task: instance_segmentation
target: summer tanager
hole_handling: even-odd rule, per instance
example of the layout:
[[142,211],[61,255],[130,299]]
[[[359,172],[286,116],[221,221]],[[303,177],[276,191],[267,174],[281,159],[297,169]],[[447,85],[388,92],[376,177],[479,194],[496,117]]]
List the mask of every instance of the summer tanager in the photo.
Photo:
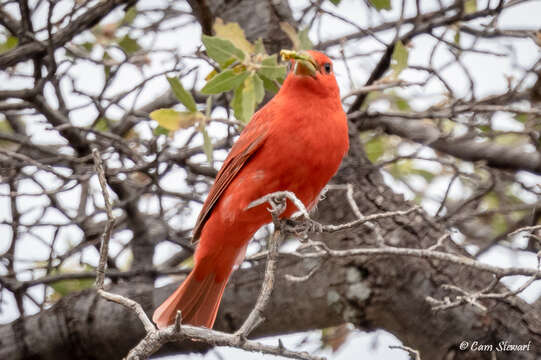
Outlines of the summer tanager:
[[[248,242],[258,229],[272,220],[266,203],[248,209],[249,204],[269,193],[287,190],[293,192],[309,210],[314,207],[323,188],[335,173],[348,149],[348,130],[346,116],[341,105],[339,90],[334,74],[331,60],[324,54],[314,51],[299,53],[285,51],[293,66],[276,96],[254,115],[232,148],[217,176],[205,202],[194,229],[194,239],[200,241],[194,256],[195,262],[193,270],[173,294],[154,311],[153,320],[161,329],[173,323],[179,309],[184,323],[212,328],[226,284],[235,264],[240,264],[244,258]],[[290,201],[281,217],[290,217],[297,209]]]

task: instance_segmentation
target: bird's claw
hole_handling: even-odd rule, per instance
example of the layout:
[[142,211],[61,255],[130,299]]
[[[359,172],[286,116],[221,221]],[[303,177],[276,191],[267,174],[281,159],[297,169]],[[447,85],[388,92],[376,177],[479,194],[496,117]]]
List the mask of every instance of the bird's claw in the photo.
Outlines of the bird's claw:
[[269,199],[270,208],[266,210],[270,211],[273,216],[279,217],[285,210],[287,205],[286,200],[288,200],[282,197],[276,198],[278,197],[273,197]]
[[308,239],[309,233],[314,233],[323,232],[323,225],[316,221],[309,218],[306,218],[301,216],[301,217],[294,219],[287,219],[284,223],[284,229],[285,231],[300,237],[301,241]]

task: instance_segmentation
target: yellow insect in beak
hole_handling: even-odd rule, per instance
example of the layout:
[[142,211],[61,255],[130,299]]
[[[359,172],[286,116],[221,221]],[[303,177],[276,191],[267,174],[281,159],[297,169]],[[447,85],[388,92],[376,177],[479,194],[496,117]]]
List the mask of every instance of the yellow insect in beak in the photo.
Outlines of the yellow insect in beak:
[[294,60],[294,74],[301,76],[308,76],[315,77],[319,67],[315,60],[307,53],[303,51],[299,52],[288,50],[281,50],[280,53],[281,56],[285,61],[290,60]]

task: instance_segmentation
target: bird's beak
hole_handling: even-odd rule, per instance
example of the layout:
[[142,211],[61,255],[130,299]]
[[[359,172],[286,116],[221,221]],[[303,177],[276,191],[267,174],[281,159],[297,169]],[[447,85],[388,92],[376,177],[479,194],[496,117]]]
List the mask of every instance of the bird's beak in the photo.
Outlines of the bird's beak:
[[281,50],[280,54],[284,60],[293,60],[294,66],[294,74],[301,76],[310,76],[315,78],[319,67],[316,61],[307,53],[303,51],[299,52],[287,50]]

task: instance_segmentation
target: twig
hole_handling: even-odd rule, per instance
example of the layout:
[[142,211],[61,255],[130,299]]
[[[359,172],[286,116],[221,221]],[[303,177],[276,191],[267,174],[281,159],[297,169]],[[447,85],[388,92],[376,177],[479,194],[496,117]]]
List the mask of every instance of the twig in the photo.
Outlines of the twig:
[[541,276],[540,265],[541,267],[541,257],[538,257],[537,271],[531,275],[528,280],[515,290],[511,290],[501,293],[495,293],[490,291],[499,283],[500,277],[495,277],[494,281],[488,286],[480,291],[476,292],[469,292],[455,285],[447,284],[442,285],[442,289],[455,291],[463,295],[456,296],[454,300],[446,297],[442,300],[435,299],[429,296],[425,298],[433,307],[433,311],[446,310],[468,303],[476,307],[483,312],[487,312],[487,308],[478,301],[481,299],[505,299],[509,297],[514,296],[522,292]]
[[107,216],[107,220],[105,225],[105,229],[101,237],[100,256],[96,279],[96,287],[98,290],[102,290],[104,281],[106,265],[107,265],[108,247],[115,220],[112,213],[112,207],[110,201],[109,194],[107,190],[107,184],[101,158],[99,152],[96,148],[92,148],[92,153],[96,170],[101,188]]
[[282,240],[283,234],[280,230],[275,230],[274,234],[273,234],[269,243],[269,249],[267,257],[267,261],[263,283],[258,298],[254,307],[242,325],[237,331],[236,334],[244,338],[248,336],[254,328],[264,321],[263,312],[267,305],[274,286],[276,266],[278,257],[278,247]]
[[[346,197],[351,208],[358,220],[365,219],[359,208],[354,198],[354,189],[352,184],[347,184],[345,185],[329,185],[328,188],[331,189],[346,189]],[[379,246],[385,246],[385,242],[382,234],[380,226],[378,224],[371,221],[367,221],[363,224],[373,231],[376,237],[377,242]]]
[[342,250],[329,249],[324,243],[318,242],[313,242],[309,245],[316,245],[323,249],[319,251],[297,253],[299,252],[287,253],[293,255],[303,258],[316,258],[329,256],[334,257],[376,256],[384,256],[388,255],[414,257],[449,262],[490,273],[500,277],[520,275],[541,277],[535,269],[517,267],[503,268],[483,263],[470,258],[440,251],[425,249],[418,249],[394,247],[389,246],[381,248],[357,248]]
[[[58,171],[53,167],[39,162],[25,155],[15,152],[7,150],[0,148],[0,154],[10,159],[16,160],[20,162],[25,166],[29,164],[35,166],[40,169],[47,172],[51,173],[60,179],[68,181],[71,180],[75,180],[84,181],[86,177],[82,176],[70,175],[65,175]],[[0,160],[2,160],[1,156]]]
[[532,226],[522,227],[508,234],[508,236],[512,236],[524,231],[531,232],[538,230],[541,230],[541,225],[534,225],[536,226]]
[[230,334],[205,328],[183,325],[178,333],[173,325],[166,328],[147,333],[146,337],[135,347],[127,355],[126,360],[144,359],[159,350],[162,345],[168,342],[179,341],[188,338],[193,341],[202,342],[214,346],[230,346],[252,352],[258,352],[295,359],[306,360],[325,360],[325,358],[310,354],[306,352],[300,352],[288,350],[281,345],[275,346],[263,344],[259,342],[247,339],[242,339],[235,334]]
[[428,250],[435,250],[440,247],[443,246],[444,241],[450,237],[450,233],[447,232],[437,239],[436,243],[428,248]]
[[285,279],[291,282],[303,282],[309,280],[321,267],[324,264],[325,260],[322,261],[317,263],[306,275],[302,276],[297,276],[289,274],[285,274]]
[[102,289],[98,289],[98,294],[102,297],[109,301],[117,303],[126,307],[130,309],[135,312],[139,319],[143,324],[146,331],[149,332],[155,331],[155,326],[145,313],[141,305],[135,301],[126,297],[108,292]]
[[389,348],[392,349],[398,349],[403,350],[409,353],[412,359],[417,360],[421,360],[421,357],[419,351],[406,346],[394,345],[390,345]]
[[115,220],[112,211],[112,207],[107,189],[107,184],[101,158],[98,150],[93,147],[92,153],[96,170],[103,196],[107,216],[107,220],[104,231],[101,238],[100,255],[96,278],[96,286],[98,294],[105,299],[122,305],[134,311],[144,326],[146,331],[150,332],[155,330],[155,326],[146,315],[140,304],[126,297],[108,292],[103,289],[106,265],[107,265],[108,247]]
[[270,210],[275,226],[275,230],[273,235],[270,239],[265,272],[263,283],[258,298],[254,307],[245,321],[235,334],[242,338],[246,338],[252,330],[260,324],[264,320],[263,313],[268,302],[274,286],[276,266],[278,257],[278,248],[283,239],[283,232],[280,225],[279,217],[286,208],[286,198],[290,197],[285,193],[278,197],[269,197],[268,201],[271,206]]
[[368,85],[352,91],[341,98],[341,102],[350,97],[368,93],[370,92],[384,90],[389,88],[398,87],[422,86],[426,84],[423,82],[419,82],[409,83],[405,81],[401,80],[389,82],[382,82],[372,85]]
[[420,206],[415,206],[409,209],[382,213],[365,216],[353,221],[346,223],[338,225],[322,225],[322,232],[326,232],[330,233],[346,229],[352,228],[358,225],[385,218],[408,215],[413,212],[421,210]]

